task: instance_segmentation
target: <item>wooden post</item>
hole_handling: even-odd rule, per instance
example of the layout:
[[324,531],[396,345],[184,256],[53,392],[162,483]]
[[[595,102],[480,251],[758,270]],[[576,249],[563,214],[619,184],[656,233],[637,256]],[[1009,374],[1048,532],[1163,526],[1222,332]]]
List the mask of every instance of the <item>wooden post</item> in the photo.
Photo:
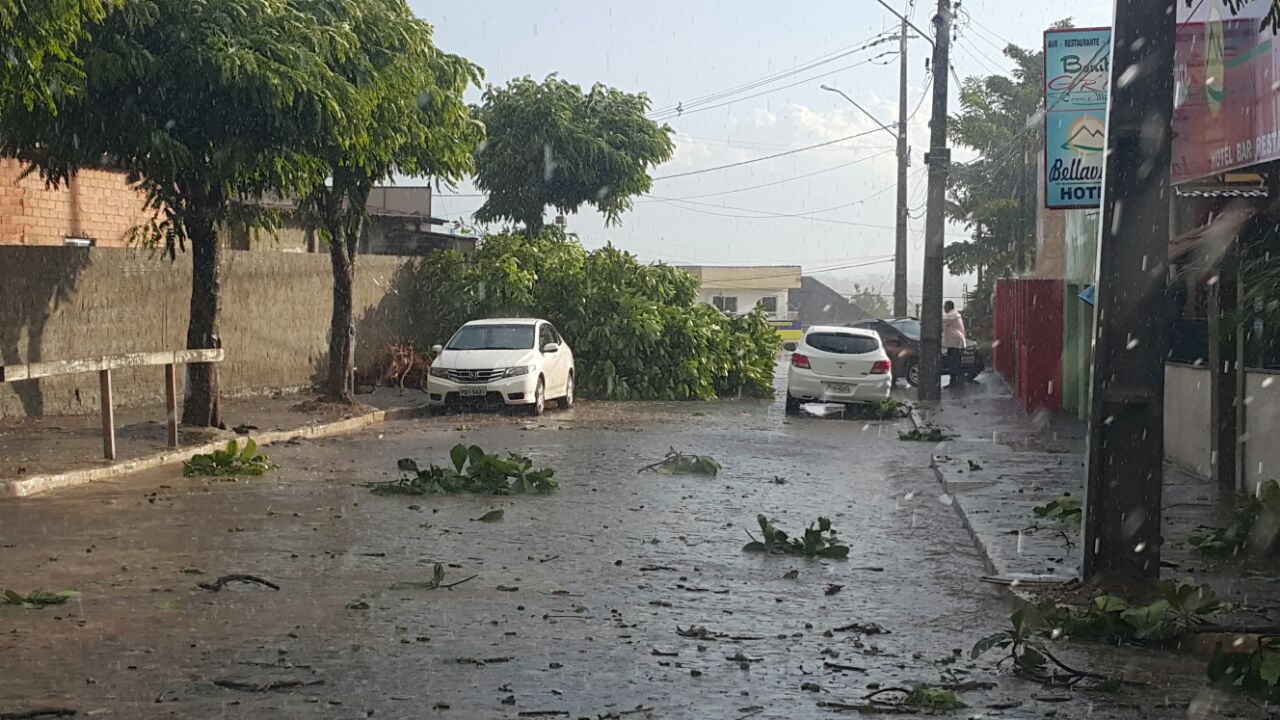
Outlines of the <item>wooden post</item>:
[[110,369],[99,370],[100,384],[101,410],[104,456],[108,460],[116,460],[116,455],[112,390]]
[[165,364],[165,390],[166,400],[168,447],[178,448],[176,388],[176,368],[173,363]]

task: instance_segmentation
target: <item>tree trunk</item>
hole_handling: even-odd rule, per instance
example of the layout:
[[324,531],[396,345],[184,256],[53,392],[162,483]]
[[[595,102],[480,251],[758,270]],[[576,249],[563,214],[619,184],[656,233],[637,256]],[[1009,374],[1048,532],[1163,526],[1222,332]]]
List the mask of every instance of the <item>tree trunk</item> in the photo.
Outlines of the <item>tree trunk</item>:
[[348,253],[348,245],[341,228],[331,227],[329,249],[333,275],[333,298],[329,350],[329,366],[326,388],[327,394],[333,398],[345,402],[353,402],[355,333],[353,292],[354,274],[354,252]]
[[[221,294],[221,251],[213,222],[205,217],[185,219],[185,228],[192,251],[192,288],[187,343],[187,349],[205,349],[222,347],[218,331]],[[210,427],[221,427],[217,363],[187,365],[189,392],[183,404],[183,424]]]

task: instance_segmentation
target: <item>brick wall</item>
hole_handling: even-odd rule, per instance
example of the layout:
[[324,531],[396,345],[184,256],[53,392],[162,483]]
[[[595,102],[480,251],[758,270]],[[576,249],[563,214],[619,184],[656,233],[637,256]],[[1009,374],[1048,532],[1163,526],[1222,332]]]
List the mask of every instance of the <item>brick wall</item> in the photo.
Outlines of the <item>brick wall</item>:
[[[184,348],[190,297],[191,256],[179,255],[175,263],[145,251],[127,249],[0,246],[0,364],[72,359]],[[227,360],[220,366],[224,393],[257,393],[311,385],[326,367],[332,288],[330,261],[326,254],[226,251],[224,264],[221,333]],[[361,256],[354,291],[357,328],[357,364],[367,363],[385,343],[401,337],[407,322],[405,257]],[[0,384],[0,419],[40,415],[88,414],[98,411],[98,381],[94,373],[41,380]],[[135,368],[112,372],[116,402],[124,406],[163,402],[162,368]]]
[[101,170],[83,170],[67,185],[50,190],[36,173],[21,178],[23,167],[17,160],[0,157],[0,245],[63,245],[71,237],[92,239],[99,247],[125,247],[128,230],[147,221],[153,216],[146,208],[144,196],[129,186],[123,174]]

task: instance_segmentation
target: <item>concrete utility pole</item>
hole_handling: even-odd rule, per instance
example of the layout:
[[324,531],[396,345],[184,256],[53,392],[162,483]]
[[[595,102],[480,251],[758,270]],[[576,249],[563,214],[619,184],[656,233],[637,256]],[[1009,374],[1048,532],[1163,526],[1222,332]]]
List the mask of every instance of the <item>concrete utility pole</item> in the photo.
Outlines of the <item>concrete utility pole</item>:
[[925,251],[922,290],[920,380],[917,397],[921,401],[935,401],[941,398],[941,350],[944,234],[945,230],[945,195],[950,162],[950,152],[947,146],[947,103],[951,22],[950,0],[938,0],[937,14],[934,18],[935,38],[932,63],[933,91],[930,149],[925,159],[929,169]]
[[907,295],[908,276],[907,263],[908,241],[907,174],[909,158],[907,142],[907,79],[908,23],[903,17],[900,32],[900,86],[897,143],[897,205],[895,250],[893,312],[895,317],[903,317],[907,315],[908,300]]
[[1168,343],[1165,301],[1170,215],[1171,122],[1174,80],[1175,0],[1116,0],[1112,38],[1106,146],[1095,313],[1095,340],[1089,432],[1082,568],[1084,579],[1129,581],[1159,576],[1162,513],[1163,413],[1164,362]]

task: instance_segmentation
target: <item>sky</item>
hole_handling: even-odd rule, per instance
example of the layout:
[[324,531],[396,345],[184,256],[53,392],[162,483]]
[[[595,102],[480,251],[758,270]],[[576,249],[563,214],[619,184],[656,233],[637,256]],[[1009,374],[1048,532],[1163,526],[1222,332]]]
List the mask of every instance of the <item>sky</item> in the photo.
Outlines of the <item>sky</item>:
[[[808,273],[847,293],[855,282],[891,296],[896,168],[892,136],[838,95],[819,89],[823,83],[838,87],[887,125],[896,124],[899,68],[895,41],[858,49],[881,34],[895,32],[898,21],[875,0],[812,0],[802,3],[755,0],[652,0],[646,3],[488,0],[445,4],[408,0],[417,15],[435,25],[437,45],[483,67],[486,83],[500,84],[525,74],[540,79],[553,72],[585,88],[596,82],[649,95],[655,117],[675,130],[675,157],[652,171],[654,189],[610,228],[590,206],[568,218],[568,227],[589,249],[611,243],[645,260],[682,264],[801,264]],[[960,8],[952,54],[951,107],[956,108],[956,78],[1006,72],[1012,64],[999,51],[1008,42],[1038,49],[1044,28],[1069,15],[1078,26],[1110,25],[1111,2],[1086,0],[1068,6],[1037,0],[966,0]],[[916,38],[908,49],[909,168],[909,297],[918,303],[927,180],[923,159],[928,143],[928,42]],[[483,202],[469,182],[437,193],[433,214],[450,220],[467,219]],[[853,135],[857,138],[736,167],[665,179],[661,178],[750,160]],[[921,0],[913,10],[905,0],[888,0],[929,32],[932,5]],[[959,296],[967,279],[947,277],[946,296]],[[963,226],[948,225],[947,243],[967,238]],[[957,147],[952,160],[962,161],[974,155]],[[467,99],[478,102],[481,91],[474,89]]]

